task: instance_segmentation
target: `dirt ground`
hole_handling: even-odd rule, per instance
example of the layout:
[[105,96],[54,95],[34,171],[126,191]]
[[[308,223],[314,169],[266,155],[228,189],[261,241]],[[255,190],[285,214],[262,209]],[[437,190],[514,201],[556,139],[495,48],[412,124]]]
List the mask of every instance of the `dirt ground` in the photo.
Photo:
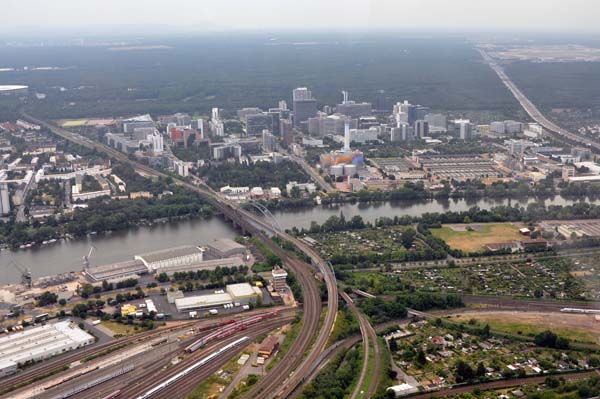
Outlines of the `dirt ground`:
[[485,224],[457,224],[443,225],[442,228],[430,229],[433,235],[445,241],[450,247],[466,251],[476,251],[481,250],[486,244],[528,239],[519,233],[518,226],[511,223],[487,223]]

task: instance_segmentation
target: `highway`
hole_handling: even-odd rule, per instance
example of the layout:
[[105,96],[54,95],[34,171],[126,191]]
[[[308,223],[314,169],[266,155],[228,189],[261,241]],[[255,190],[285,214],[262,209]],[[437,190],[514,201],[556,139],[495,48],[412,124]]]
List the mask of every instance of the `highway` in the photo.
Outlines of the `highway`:
[[[301,333],[284,358],[272,370],[268,378],[264,378],[249,391],[245,398],[268,398],[276,396],[283,397],[289,395],[310,371],[312,365],[324,349],[335,322],[338,306],[338,293],[335,276],[332,270],[318,254],[298,239],[280,231],[274,231],[271,225],[256,215],[242,209],[236,204],[226,200],[207,187],[201,187],[174,177],[175,183],[200,194],[216,209],[245,232],[259,238],[284,260],[296,274],[303,290],[304,301],[304,317]],[[55,134],[76,144],[102,152],[113,158],[132,165],[137,172],[145,175],[165,178],[169,176],[139,162],[132,161],[124,154],[99,142],[95,142],[79,135],[22,112],[24,118],[49,129]],[[326,284],[328,298],[325,317],[321,325],[320,320],[322,307],[319,288],[313,275],[313,270],[310,266],[284,251],[264,234],[270,233],[294,244],[296,248],[310,258],[313,266],[322,277]],[[318,331],[317,338],[313,339]],[[307,356],[302,357],[308,351]]]
[[549,132],[555,135],[560,136],[578,144],[590,147],[600,153],[600,144],[590,139],[571,132],[558,126],[543,115],[538,109],[524,94],[509,77],[498,63],[482,49],[477,49],[485,61],[501,80],[510,91],[531,118]]

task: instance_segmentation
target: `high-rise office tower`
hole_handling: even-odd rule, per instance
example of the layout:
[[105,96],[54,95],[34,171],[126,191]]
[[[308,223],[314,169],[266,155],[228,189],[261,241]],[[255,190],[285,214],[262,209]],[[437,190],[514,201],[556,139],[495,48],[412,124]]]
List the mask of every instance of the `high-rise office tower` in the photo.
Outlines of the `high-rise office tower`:
[[350,146],[351,142],[350,135],[350,126],[348,122],[346,122],[344,128],[344,152],[350,152],[351,150]]
[[214,107],[216,108],[212,108],[212,119],[215,120],[220,120],[219,109],[219,108]]
[[415,137],[419,139],[429,135],[429,125],[427,121],[423,120],[416,120],[414,124],[414,131]]
[[468,119],[458,119],[454,121],[455,127],[459,128],[459,138],[462,140],[469,140],[473,138],[473,126]]
[[294,126],[297,127],[301,126],[302,122],[306,122],[311,117],[315,116],[317,112],[317,102],[312,96],[311,92],[306,88],[298,88],[293,91],[293,96]]
[[9,194],[8,185],[4,183],[5,184],[0,184],[0,214],[4,216],[9,214],[11,209],[10,202]]

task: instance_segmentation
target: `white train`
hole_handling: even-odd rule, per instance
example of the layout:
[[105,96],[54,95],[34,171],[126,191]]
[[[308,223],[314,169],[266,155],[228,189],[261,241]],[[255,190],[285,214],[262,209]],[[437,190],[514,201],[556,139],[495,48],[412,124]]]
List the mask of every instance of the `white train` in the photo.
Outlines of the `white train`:
[[571,313],[590,314],[600,314],[600,309],[590,309],[572,308],[562,308],[560,311],[564,313]]
[[221,348],[202,359],[158,385],[148,391],[135,399],[145,399],[150,397],[174,383],[200,367],[207,364],[229,350],[245,342],[249,341],[249,337],[245,336]]

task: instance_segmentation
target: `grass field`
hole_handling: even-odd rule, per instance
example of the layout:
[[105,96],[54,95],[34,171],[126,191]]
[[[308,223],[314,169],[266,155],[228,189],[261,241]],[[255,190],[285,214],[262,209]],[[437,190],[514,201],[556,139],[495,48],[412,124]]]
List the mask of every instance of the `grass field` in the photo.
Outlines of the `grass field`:
[[[485,244],[504,242],[523,239],[523,235],[520,235],[518,227],[510,223],[487,223],[485,224],[477,224],[477,229],[460,231],[462,230],[446,225],[437,229],[430,229],[433,235],[444,240],[450,247],[469,252],[482,250]],[[461,226],[459,225],[451,225],[454,226]]]
[[77,127],[86,125],[87,119],[80,119],[78,120],[71,120],[63,122],[61,126],[65,128],[72,127]]
[[127,336],[135,334],[141,330],[135,330],[135,326],[131,325],[128,325],[111,321],[102,321],[102,325],[112,331],[116,334],[121,334],[119,335]]
[[514,335],[532,336],[549,329],[559,335],[574,341],[589,343],[598,343],[600,336],[600,324],[595,322],[593,315],[559,314],[526,313],[504,312],[489,313],[485,313],[461,316],[452,320],[467,321],[474,318],[480,325],[489,324],[492,330],[508,333]]

